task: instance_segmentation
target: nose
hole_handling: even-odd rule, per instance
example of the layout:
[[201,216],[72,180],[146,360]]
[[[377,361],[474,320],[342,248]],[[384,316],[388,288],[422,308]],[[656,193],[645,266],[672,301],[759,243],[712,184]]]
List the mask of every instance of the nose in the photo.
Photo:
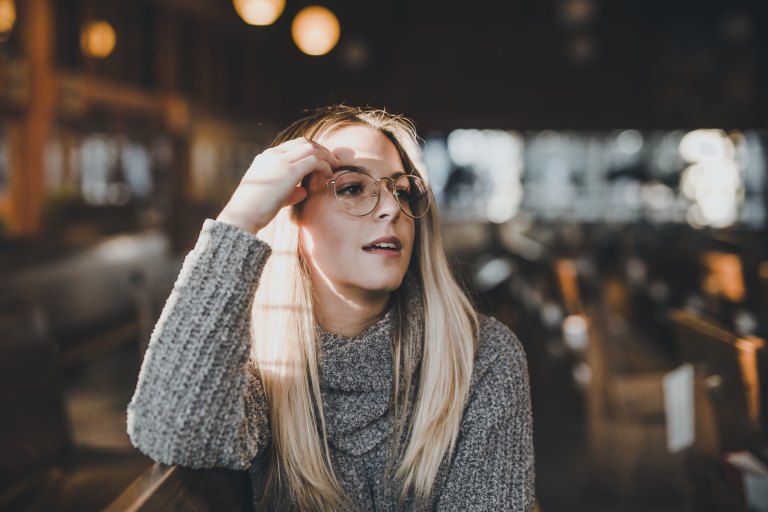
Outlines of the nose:
[[[374,213],[379,218],[391,217],[395,218],[399,217],[401,211],[400,206],[395,196],[395,184],[393,180],[383,177],[377,185],[378,187],[377,193],[379,194],[379,199]],[[382,184],[384,185],[385,192],[381,192]]]

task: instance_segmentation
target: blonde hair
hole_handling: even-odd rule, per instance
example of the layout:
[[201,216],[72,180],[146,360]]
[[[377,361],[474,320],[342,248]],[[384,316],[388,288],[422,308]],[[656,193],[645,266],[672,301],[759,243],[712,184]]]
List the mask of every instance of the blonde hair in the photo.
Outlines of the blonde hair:
[[[301,205],[284,208],[259,235],[274,250],[264,269],[254,300],[252,319],[252,360],[259,372],[269,405],[272,441],[266,492],[276,499],[292,500],[301,510],[347,510],[356,508],[346,496],[334,474],[331,462],[320,391],[313,297],[308,267],[299,250]],[[453,454],[468,393],[478,332],[478,320],[473,306],[453,276],[441,242],[437,212],[433,205],[426,216],[416,221],[416,241],[408,273],[415,277],[424,313],[422,330],[408,328],[408,316],[403,287],[393,294],[393,386],[391,409],[396,428],[388,463],[397,465],[394,477],[400,488],[400,502],[412,491],[417,504],[424,506],[428,503],[441,461]],[[359,125],[369,126],[388,137],[396,147],[406,170],[427,179],[414,126],[409,119],[380,110],[339,105],[316,110],[291,125],[278,135],[272,146],[300,136],[315,140],[346,126]],[[419,377],[415,400],[409,393],[416,371]],[[419,369],[415,364],[419,347],[423,343],[422,356]],[[406,443],[402,448],[399,443],[407,424]]]

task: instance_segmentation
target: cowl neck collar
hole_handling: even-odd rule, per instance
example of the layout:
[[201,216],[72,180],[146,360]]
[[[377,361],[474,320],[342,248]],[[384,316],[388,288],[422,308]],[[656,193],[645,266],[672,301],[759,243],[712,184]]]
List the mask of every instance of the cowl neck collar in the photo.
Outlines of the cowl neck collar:
[[[360,455],[374,448],[388,436],[390,427],[388,420],[393,378],[393,348],[395,313],[391,306],[385,315],[357,336],[349,337],[325,331],[318,326],[318,340],[320,344],[319,367],[321,392],[329,442],[337,449],[353,455]],[[415,279],[408,275],[403,285],[405,289],[408,329],[415,329],[418,335],[416,368],[420,360],[422,347],[423,315],[420,289]]]

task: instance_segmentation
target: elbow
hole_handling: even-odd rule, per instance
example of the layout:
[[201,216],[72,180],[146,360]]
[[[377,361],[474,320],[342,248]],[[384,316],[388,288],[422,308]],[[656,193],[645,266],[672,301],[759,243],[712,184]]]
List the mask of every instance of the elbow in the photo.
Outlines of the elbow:
[[168,465],[177,465],[195,469],[218,468],[245,470],[249,468],[253,459],[245,451],[237,449],[236,443],[227,441],[214,433],[202,431],[189,425],[177,422],[171,418],[147,416],[131,405],[128,410],[127,421],[127,432],[133,446],[153,460]]
[[185,457],[184,451],[179,449],[178,434],[168,427],[162,419],[149,416],[146,412],[137,407],[133,403],[129,405],[127,416],[127,433],[133,446],[154,461],[169,465],[177,464],[190,467],[190,461]]
[[127,420],[127,432],[132,445],[141,452],[153,460],[168,465],[179,465],[197,469],[211,466],[205,464],[205,454],[191,443],[180,426],[175,425],[172,419],[151,414],[151,410],[144,410],[132,403],[128,407]]

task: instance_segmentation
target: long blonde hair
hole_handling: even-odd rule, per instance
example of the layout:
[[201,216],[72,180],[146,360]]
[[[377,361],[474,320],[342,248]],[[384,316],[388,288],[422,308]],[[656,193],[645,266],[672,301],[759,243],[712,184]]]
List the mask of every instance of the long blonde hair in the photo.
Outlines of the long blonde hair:
[[[251,357],[259,372],[269,405],[272,438],[267,493],[294,502],[302,510],[348,510],[354,508],[335,476],[331,462],[320,391],[313,296],[308,268],[299,249],[301,204],[290,208],[284,208],[258,236],[272,246],[273,254],[265,266],[253,304]],[[469,390],[478,331],[478,318],[471,303],[452,275],[441,241],[437,212],[434,205],[426,216],[416,221],[416,241],[408,273],[416,279],[423,309],[423,330],[408,329],[408,313],[402,289],[393,294],[393,385],[391,408],[395,432],[389,463],[397,465],[394,477],[399,486],[401,502],[411,491],[417,504],[428,504],[441,461],[452,456]],[[273,142],[273,146],[300,136],[315,140],[346,126],[364,124],[387,136],[397,148],[406,170],[427,179],[414,126],[409,119],[380,110],[340,105],[313,111],[281,132]],[[414,401],[408,393],[418,371],[418,386]],[[419,344],[423,344],[420,368],[414,365]],[[399,441],[407,424],[407,442],[400,450]],[[400,453],[399,461],[392,460]]]

